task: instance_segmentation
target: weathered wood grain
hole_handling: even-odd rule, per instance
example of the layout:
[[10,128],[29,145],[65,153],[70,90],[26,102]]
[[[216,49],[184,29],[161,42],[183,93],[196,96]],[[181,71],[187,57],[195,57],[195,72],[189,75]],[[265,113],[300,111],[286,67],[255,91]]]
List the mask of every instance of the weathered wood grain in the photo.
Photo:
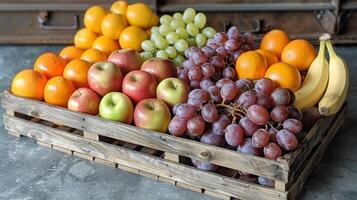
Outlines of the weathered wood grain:
[[129,125],[102,119],[97,117],[71,111],[58,107],[52,106],[42,102],[15,96],[6,91],[1,94],[1,105],[6,109],[12,110],[32,116],[51,121],[61,122],[65,125],[74,128],[95,133],[120,140],[155,149],[205,161],[218,165],[253,174],[284,182],[288,182],[288,172],[289,166],[285,163],[262,158],[218,147],[213,146],[190,140],[156,132],[142,129]]
[[219,199],[224,200],[231,200],[231,197],[226,195],[222,194],[212,191],[208,190],[204,190],[204,194],[208,194],[206,195],[212,196]]
[[137,169],[163,177],[176,180],[178,182],[187,184],[206,189],[238,198],[245,199],[287,199],[287,192],[280,192],[270,188],[226,177],[216,174],[199,170],[195,168],[172,162],[163,159],[120,147],[84,138],[74,134],[37,124],[15,117],[4,115],[5,127],[9,130],[20,133],[24,135],[49,144],[54,144],[72,150],[76,153],[112,161],[121,165],[131,168]]

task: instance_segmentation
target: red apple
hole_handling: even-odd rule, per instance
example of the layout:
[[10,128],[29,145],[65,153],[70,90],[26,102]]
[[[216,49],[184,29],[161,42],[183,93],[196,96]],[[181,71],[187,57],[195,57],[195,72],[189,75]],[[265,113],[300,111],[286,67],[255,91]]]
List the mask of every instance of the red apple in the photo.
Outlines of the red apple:
[[92,89],[100,95],[103,96],[108,93],[111,92],[121,91],[122,85],[123,76],[120,70],[114,63],[105,61],[101,61],[92,65],[89,70],[87,75],[88,83],[91,89]]
[[76,90],[70,97],[68,103],[68,109],[71,110],[86,113],[92,115],[97,115],[99,111],[100,98],[98,94],[92,90],[88,88],[83,87]]
[[162,100],[153,98],[148,98],[150,99],[145,99],[139,102],[136,106],[134,112],[134,121],[136,126],[138,127],[147,129],[161,132],[166,133],[168,128],[168,125],[171,119],[171,114],[169,109],[165,103]]
[[164,79],[171,77],[177,77],[177,72],[176,65],[169,59],[156,58],[152,58],[144,62],[142,66],[141,65],[141,70],[145,71],[151,74],[160,82]]
[[135,71],[130,72],[124,77],[123,82],[123,93],[127,95],[136,103],[144,99],[151,98],[155,97],[156,95],[157,82],[154,76],[144,71],[137,70]]
[[172,107],[176,104],[181,103],[185,103],[187,100],[189,92],[189,86],[183,81],[177,78],[166,78],[160,82],[157,88],[156,94],[158,99],[161,99],[171,107]]
[[108,57],[108,61],[115,63],[120,69],[122,71],[123,75],[125,75],[131,71],[138,70],[139,70],[142,64],[142,61],[139,54],[134,50],[132,49],[121,49],[116,51],[115,51]]

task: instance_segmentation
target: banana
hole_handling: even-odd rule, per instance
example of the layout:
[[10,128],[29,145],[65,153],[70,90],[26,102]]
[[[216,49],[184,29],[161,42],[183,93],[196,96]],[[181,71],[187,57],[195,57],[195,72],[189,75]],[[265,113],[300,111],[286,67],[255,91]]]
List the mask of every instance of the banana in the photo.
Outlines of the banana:
[[323,95],[327,87],[329,76],[328,64],[327,60],[325,56],[325,40],[320,39],[320,43],[319,52],[317,56],[313,61],[310,66],[308,72],[304,81],[300,89],[294,93],[296,98],[295,101],[295,107],[301,110],[311,107],[315,106],[319,102]]
[[332,46],[331,40],[327,40],[326,43],[330,59],[329,62],[329,80],[327,88],[325,93],[318,105],[320,114],[326,116],[330,116],[335,114],[339,111],[343,104],[346,98],[348,93],[349,79],[349,75],[348,68],[346,64],[342,58],[336,54]]

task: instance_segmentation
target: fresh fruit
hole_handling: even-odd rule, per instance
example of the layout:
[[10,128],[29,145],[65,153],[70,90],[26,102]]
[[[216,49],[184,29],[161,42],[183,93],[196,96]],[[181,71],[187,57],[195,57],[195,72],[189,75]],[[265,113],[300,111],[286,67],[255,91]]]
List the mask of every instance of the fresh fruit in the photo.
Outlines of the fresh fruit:
[[90,67],[90,64],[87,62],[83,60],[79,59],[75,59],[75,60],[70,61],[66,66],[63,73],[63,77],[67,78],[69,80],[73,83],[76,88],[87,87],[89,87],[87,77],[87,73]]
[[151,74],[160,82],[165,79],[171,77],[177,77],[177,72],[175,64],[170,60],[169,59],[153,58],[146,61],[142,64],[141,69],[143,71],[145,71]]
[[60,51],[59,57],[60,56],[67,62],[69,62],[75,59],[79,59],[82,54],[85,50],[74,46],[68,46],[64,48]]
[[76,47],[84,49],[88,49],[91,48],[94,41],[98,36],[97,34],[93,32],[86,28],[82,28],[75,34],[74,39],[74,43]]
[[274,81],[274,82],[278,87],[287,88],[293,91],[297,91],[300,87],[301,83],[301,76],[298,70],[294,67],[290,65],[285,63],[279,62],[269,67],[265,74],[265,77],[270,79]]
[[129,72],[125,77],[124,77],[122,85],[123,89],[123,93],[127,95],[136,103],[144,99],[150,98],[154,98],[156,95],[157,82],[154,76],[144,71],[137,70]]
[[320,101],[318,105],[320,114],[326,116],[330,116],[336,114],[341,108],[346,98],[348,93],[349,81],[349,74],[347,65],[341,57],[336,54],[333,48],[330,38],[330,35],[327,35],[325,39],[330,59],[329,62],[329,79],[326,91],[324,95]]
[[88,83],[91,89],[92,89],[100,95],[103,96],[108,93],[110,92],[114,92],[121,91],[122,85],[123,76],[120,70],[114,63],[105,61],[101,61],[96,63],[92,65],[88,71],[87,77],[88,79]]
[[177,78],[167,78],[163,80],[162,80],[157,87],[156,92],[156,94],[157,98],[162,100],[170,106],[168,107],[172,107],[176,104],[180,103],[184,103],[186,102],[188,97],[189,89],[188,85],[183,81]]
[[63,72],[64,69],[66,65],[66,61],[61,57],[52,52],[48,52],[40,55],[36,60],[34,64],[34,70],[39,72],[45,75],[47,79],[49,79],[56,76],[62,76]]
[[120,92],[110,92],[105,95],[102,99],[99,106],[99,113],[100,117],[107,119],[113,120],[129,124],[132,122],[134,113],[134,108],[132,103],[129,97],[126,95]]
[[101,32],[101,26],[100,26],[103,19],[106,15],[107,13],[106,9],[101,6],[97,5],[94,5],[87,9],[84,15],[84,19],[83,19],[85,27],[92,31],[93,32],[100,34]]
[[129,48],[133,49],[137,51],[141,51],[141,43],[145,40],[146,40],[146,32],[137,26],[129,26],[122,31],[119,38],[119,41],[121,48]]
[[99,104],[101,100],[97,93],[96,93],[92,90],[88,88],[82,87],[84,88],[79,88],[75,91],[73,93],[70,97],[68,101],[68,109],[71,110],[88,114],[93,115],[97,115],[99,111]]
[[259,53],[266,59],[267,63],[267,67],[268,67],[278,62],[278,58],[275,54],[268,50],[262,49],[256,49],[258,50],[254,50],[257,51]]
[[298,145],[298,141],[295,135],[289,131],[284,129],[283,129],[279,131],[276,136],[278,144],[282,147],[282,149],[286,150],[287,151],[292,151],[296,149]]
[[44,88],[47,81],[47,78],[42,74],[40,72],[29,69],[26,69],[16,74],[12,81],[11,88],[11,92],[16,95],[19,96],[38,100],[42,100],[44,97]]
[[319,102],[326,90],[329,78],[329,73],[328,64],[327,60],[325,56],[325,41],[320,39],[320,47],[318,55],[311,64],[308,71],[306,76],[302,84],[301,88],[294,93],[296,98],[294,104],[298,109],[302,110],[311,107],[315,105]]
[[153,25],[153,22],[151,22],[156,20],[151,18],[155,18],[155,15],[149,6],[143,3],[134,3],[136,4],[132,4],[127,7],[126,16],[127,19],[129,24],[132,26],[137,26],[141,28],[146,29]]
[[115,40],[118,40],[121,33],[127,26],[127,23],[124,16],[123,15],[112,13],[108,13],[104,18],[101,24],[101,26],[102,34],[108,38]]
[[305,40],[301,39],[297,39],[288,43],[284,48],[281,54],[281,61],[285,63],[287,63],[295,67],[300,71],[307,71],[309,68],[313,60],[315,59],[316,55],[315,51],[312,45],[312,44]]
[[267,63],[264,57],[259,53],[255,51],[249,51],[240,55],[237,60],[235,69],[239,79],[243,79],[246,78],[256,80],[254,79],[259,79],[263,77],[267,69]]
[[118,1],[117,1],[112,4],[110,8],[110,12],[111,12],[122,15],[122,16],[126,16],[125,15],[128,5],[128,3],[126,1],[122,0]]
[[92,48],[95,49],[99,50],[99,51],[103,52],[107,55],[109,55],[114,51],[119,49],[119,44],[115,41],[105,36],[100,36],[96,38],[92,45]]
[[103,52],[99,50],[91,48],[92,49],[88,49],[81,55],[80,59],[84,60],[92,64],[101,61],[105,61],[107,58],[106,54]]
[[137,127],[151,130],[158,131],[164,133],[168,130],[168,125],[171,119],[171,116],[169,108],[167,106],[162,100],[153,98],[148,98],[150,99],[145,99],[139,102],[136,106],[134,112],[134,120],[135,124]]
[[60,76],[56,76],[48,80],[45,86],[44,91],[44,101],[50,104],[59,106],[67,108],[68,104],[68,100],[75,90],[75,88],[71,81],[65,78]]
[[289,38],[287,34],[283,31],[281,30],[275,29],[271,31],[264,35],[260,44],[260,48],[263,49],[268,50],[272,52],[279,58],[281,57],[281,54],[284,48],[289,42]]
[[139,55],[135,50],[131,49],[122,49],[114,52],[108,57],[108,61],[115,63],[120,69],[123,74],[124,75],[125,75],[131,71],[138,70],[139,70],[142,64],[142,62]]

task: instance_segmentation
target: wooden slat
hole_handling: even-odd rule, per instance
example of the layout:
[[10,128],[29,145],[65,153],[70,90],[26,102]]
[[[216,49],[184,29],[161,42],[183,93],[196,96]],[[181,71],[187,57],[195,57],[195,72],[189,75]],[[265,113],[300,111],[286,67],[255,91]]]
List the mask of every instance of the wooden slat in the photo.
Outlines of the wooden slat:
[[98,134],[90,132],[91,131],[83,131],[83,136],[86,138],[94,140],[99,141],[99,137]]
[[99,163],[102,164],[110,166],[115,167],[115,163],[111,161],[99,158],[96,158],[95,156],[94,161]]
[[131,168],[133,167],[128,167],[124,165],[118,164],[118,169],[119,169],[130,172],[135,174],[139,174],[139,170],[137,169]]
[[205,188],[219,193],[230,194],[230,196],[243,199],[286,199],[288,193],[276,191],[273,189],[264,187],[257,184],[248,183],[216,174],[199,170],[195,168],[172,162],[135,151],[97,141],[90,140],[76,135],[39,124],[35,124],[31,122],[14,117],[4,115],[4,123],[7,129],[22,133],[26,136],[48,143],[55,143],[59,146],[73,150],[74,154],[79,153],[112,161],[130,168],[136,168],[140,167],[140,170],[160,176],[174,179],[179,182],[196,186],[201,188]]
[[158,176],[154,174],[139,170],[139,174],[146,177],[154,180],[158,180]]
[[62,108],[49,105],[39,101],[17,97],[6,91],[1,94],[1,103],[3,108],[30,115],[36,115],[43,119],[54,121],[60,121],[67,126],[78,129],[87,130],[95,133],[99,133],[104,136],[113,138],[171,153],[178,154],[183,156],[201,160],[226,167],[269,178],[275,180],[286,182],[288,181],[288,170],[289,168],[287,164],[242,153],[182,138],[175,137],[170,135],[142,129],[129,125],[102,119],[97,117],[71,111]]
[[67,154],[72,155],[72,151],[69,149],[61,147],[56,145],[52,145],[52,148],[55,150],[60,151]]
[[87,160],[91,161],[95,160],[93,158],[93,156],[83,153],[74,151],[72,153],[73,155]]
[[207,190],[205,190],[204,193],[210,196],[212,196],[219,199],[224,200],[231,200],[231,197],[223,194],[218,193],[213,191]]
[[202,193],[202,188],[198,187],[194,185],[189,184],[180,182],[178,182],[177,181],[176,186],[190,190],[196,192]]
[[275,189],[281,191],[286,191],[286,183],[279,181],[275,181]]
[[42,142],[37,140],[37,142],[36,140],[37,144],[48,148],[52,148],[52,145],[47,143]]
[[172,179],[167,178],[159,176],[158,179],[159,181],[167,183],[167,184],[176,185],[176,181]]
[[175,162],[179,162],[179,156],[176,154],[174,154],[167,152],[164,153],[164,157],[167,161],[168,160]]

